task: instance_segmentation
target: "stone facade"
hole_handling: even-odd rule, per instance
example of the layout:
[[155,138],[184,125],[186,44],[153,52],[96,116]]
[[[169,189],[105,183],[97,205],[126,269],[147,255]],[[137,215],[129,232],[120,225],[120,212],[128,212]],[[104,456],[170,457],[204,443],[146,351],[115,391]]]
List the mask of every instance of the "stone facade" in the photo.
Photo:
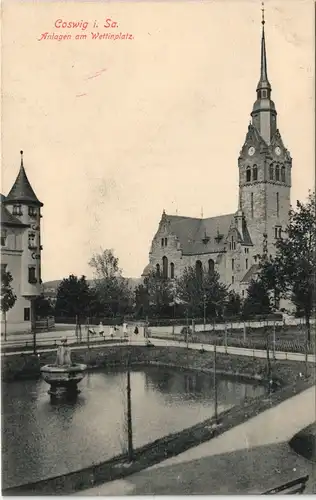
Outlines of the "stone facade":
[[11,273],[13,280],[11,284],[17,299],[13,308],[7,312],[7,323],[19,325],[18,330],[23,326],[26,330],[31,326],[31,322],[34,317],[33,299],[41,293],[41,209],[43,205],[36,196],[27,178],[23,163],[23,152],[21,152],[21,164],[19,173],[12,188],[7,196],[1,195],[1,263],[2,269]]
[[153,270],[170,278],[178,278],[185,268],[191,266],[202,267],[207,271],[214,267],[219,274],[222,282],[243,296],[251,279],[255,276],[258,269],[258,255],[274,255],[276,239],[281,238],[288,223],[288,216],[290,208],[290,195],[292,159],[282,140],[277,124],[277,114],[274,103],[271,99],[271,86],[268,80],[264,24],[263,19],[262,26],[260,79],[256,89],[256,98],[251,115],[252,120],[248,127],[246,137],[238,158],[239,178],[239,201],[236,213],[204,219],[199,219],[169,215],[163,212],[158,229],[153,239],[149,255],[149,263],[143,271],[143,277]]

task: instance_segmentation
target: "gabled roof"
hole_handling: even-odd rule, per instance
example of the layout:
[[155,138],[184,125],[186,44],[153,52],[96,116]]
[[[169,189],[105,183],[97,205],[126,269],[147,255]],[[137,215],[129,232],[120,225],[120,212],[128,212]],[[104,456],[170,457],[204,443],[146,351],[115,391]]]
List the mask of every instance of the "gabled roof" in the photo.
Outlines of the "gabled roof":
[[285,147],[280,133],[278,129],[277,129],[272,137],[270,147],[273,148],[278,145],[279,146],[281,146],[281,148],[284,153],[287,160],[291,160],[291,156],[289,152]]
[[247,272],[241,281],[241,283],[248,283],[255,277],[259,270],[259,265],[257,264],[253,264]]
[[23,153],[21,150],[21,164],[19,172],[17,177],[11,189],[4,202],[7,203],[21,202],[22,203],[30,203],[34,204],[38,206],[43,206],[43,204],[39,201],[32,188],[25,171],[23,164]]
[[4,207],[3,201],[5,201],[5,196],[1,194],[0,196],[1,206],[1,226],[12,227],[28,227],[27,225],[23,223],[17,218],[11,214],[5,206]]
[[[164,223],[168,225],[169,230],[178,238],[183,254],[191,255],[220,252],[224,250],[225,240],[232,222],[234,214],[225,215],[203,219],[178,216],[164,214]],[[223,237],[219,240],[216,239],[219,233]]]
[[256,147],[262,150],[263,149],[267,149],[268,151],[268,146],[267,144],[260,134],[256,127],[250,123],[249,122],[248,129],[244,143],[239,155],[243,155],[249,146],[256,145],[258,146]]

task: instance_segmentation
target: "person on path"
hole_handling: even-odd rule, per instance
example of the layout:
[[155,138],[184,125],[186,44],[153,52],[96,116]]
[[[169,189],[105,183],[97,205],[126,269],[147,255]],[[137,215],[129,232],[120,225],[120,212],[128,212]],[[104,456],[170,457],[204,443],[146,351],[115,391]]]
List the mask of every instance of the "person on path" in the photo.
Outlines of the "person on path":
[[104,332],[104,327],[102,321],[101,321],[99,325],[99,335],[102,336],[103,336]]

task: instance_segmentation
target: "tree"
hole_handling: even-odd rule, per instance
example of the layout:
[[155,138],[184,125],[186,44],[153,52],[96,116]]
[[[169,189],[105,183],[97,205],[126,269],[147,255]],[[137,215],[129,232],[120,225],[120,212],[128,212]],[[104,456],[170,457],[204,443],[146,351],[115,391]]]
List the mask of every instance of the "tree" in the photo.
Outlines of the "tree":
[[149,315],[150,311],[150,299],[147,287],[146,288],[145,284],[141,284],[136,287],[134,292],[135,296],[135,313],[136,317],[145,317]]
[[224,284],[220,283],[220,279],[219,274],[215,271],[210,273],[203,269],[199,275],[193,267],[189,267],[184,270],[182,275],[177,281],[177,297],[185,303],[188,304],[188,312],[197,317],[202,317],[203,315],[204,304],[205,304],[207,316],[215,316],[220,314],[223,309],[224,304],[227,293],[227,288]]
[[[248,294],[243,304],[242,312],[242,316],[246,319],[255,315],[265,315],[271,312],[270,298],[265,285],[262,281],[258,280],[252,280],[248,288],[247,292]],[[266,345],[267,361],[267,377],[270,391],[271,368],[270,353],[270,342],[269,335],[270,337],[269,328],[264,324],[263,333]]]
[[81,325],[83,320],[88,312],[91,301],[91,291],[87,282],[85,276],[78,277],[74,275],[70,275],[69,277],[62,280],[58,287],[55,311],[56,316],[63,316],[73,318],[77,317],[78,325]]
[[310,342],[310,321],[313,310],[315,306],[315,286],[316,282],[315,278],[316,262],[316,206],[315,193],[310,193],[305,204],[297,201],[296,210],[291,209],[289,215],[289,223],[284,233],[284,238],[278,239],[276,243],[276,253],[275,257],[266,262],[262,260],[260,274],[260,279],[264,282],[267,289],[272,290],[281,298],[290,299],[300,312],[302,311],[306,321],[307,331],[307,341]]
[[248,318],[257,315],[265,315],[271,312],[271,308],[269,295],[263,282],[259,280],[252,280],[248,288],[247,292],[247,296],[244,302],[242,310],[242,314],[244,318]]
[[7,313],[14,305],[17,299],[16,295],[15,295],[11,284],[13,280],[12,276],[10,272],[2,271],[1,276],[1,310],[3,314],[4,318],[4,339],[7,340]]
[[54,310],[50,300],[43,295],[45,294],[40,294],[42,295],[37,296],[34,302],[35,312],[36,316],[38,316],[44,318],[53,314]]
[[239,314],[241,310],[241,299],[239,295],[234,291],[230,291],[228,295],[227,300],[225,306],[225,316],[228,317],[233,317],[239,315]]
[[[143,309],[147,309],[147,314],[149,313],[154,316],[158,316],[169,317],[171,312],[171,303],[173,302],[174,296],[173,284],[171,280],[160,275],[152,271],[144,280],[144,284],[142,289],[138,288],[137,292],[138,294],[138,299],[143,300],[142,305]],[[139,295],[141,291],[142,295]]]
[[122,273],[119,267],[119,259],[114,255],[113,250],[110,249],[102,250],[102,248],[100,253],[94,254],[89,262],[90,267],[93,269],[95,281],[94,284],[94,288],[95,292],[98,297],[103,313],[107,316],[115,316],[123,314],[129,311],[132,299],[132,295],[126,279],[122,277]]

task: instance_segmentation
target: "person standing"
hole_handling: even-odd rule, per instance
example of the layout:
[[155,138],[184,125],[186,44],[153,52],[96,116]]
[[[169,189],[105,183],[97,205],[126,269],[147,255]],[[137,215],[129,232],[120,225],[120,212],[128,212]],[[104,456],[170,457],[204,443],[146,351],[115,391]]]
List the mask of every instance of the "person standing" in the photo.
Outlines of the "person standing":
[[99,325],[98,331],[99,329],[99,335],[102,336],[104,335],[104,327],[102,321],[101,321]]

